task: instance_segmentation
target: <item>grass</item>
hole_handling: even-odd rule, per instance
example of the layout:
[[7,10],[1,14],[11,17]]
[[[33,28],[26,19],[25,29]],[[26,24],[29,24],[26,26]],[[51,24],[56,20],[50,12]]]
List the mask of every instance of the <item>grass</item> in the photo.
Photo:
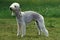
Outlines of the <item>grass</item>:
[[[40,34],[42,35],[38,36],[36,27],[35,26],[33,21],[27,25],[28,27],[27,28],[27,32],[25,33],[27,33],[25,37],[21,38],[20,36],[18,37],[16,36],[17,28],[16,20],[14,19],[0,19],[0,40],[60,40],[60,21],[59,23],[60,18],[45,18],[46,29],[47,28],[49,32],[49,37],[45,37],[42,33]],[[53,27],[51,27],[50,23],[53,23],[51,24],[55,26]],[[52,21],[51,22],[51,20],[52,20]],[[53,20],[54,20],[54,21],[53,22]]]
[[[0,40],[60,40],[60,0],[0,0]],[[21,6],[21,10],[24,11],[30,10],[35,11],[41,14],[45,17],[45,22],[47,30],[48,28],[49,33],[49,37],[45,37],[42,33],[40,34],[42,35],[38,36],[36,26],[35,28],[34,22],[32,22],[29,24],[28,25],[27,29],[27,33],[25,37],[21,38],[20,36],[18,37],[16,36],[17,28],[16,20],[13,18],[16,18],[11,16],[11,11],[9,10],[9,6],[14,2],[19,2]],[[48,18],[47,19],[47,17],[48,17]]]

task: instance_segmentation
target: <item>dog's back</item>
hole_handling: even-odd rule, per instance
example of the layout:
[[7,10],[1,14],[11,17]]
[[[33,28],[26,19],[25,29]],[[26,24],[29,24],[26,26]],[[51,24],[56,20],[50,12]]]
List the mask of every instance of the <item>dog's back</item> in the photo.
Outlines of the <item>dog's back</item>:
[[25,20],[25,22],[30,22],[32,20],[38,20],[40,18],[40,14],[36,12],[32,11],[24,11],[26,12],[21,12],[22,14],[23,20]]

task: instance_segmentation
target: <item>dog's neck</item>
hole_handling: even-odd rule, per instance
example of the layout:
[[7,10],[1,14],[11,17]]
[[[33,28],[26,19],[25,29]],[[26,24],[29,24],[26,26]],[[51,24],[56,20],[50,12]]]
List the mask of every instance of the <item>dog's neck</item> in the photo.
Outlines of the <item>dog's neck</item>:
[[19,19],[22,17],[21,12],[20,10],[16,11],[15,12],[16,18]]

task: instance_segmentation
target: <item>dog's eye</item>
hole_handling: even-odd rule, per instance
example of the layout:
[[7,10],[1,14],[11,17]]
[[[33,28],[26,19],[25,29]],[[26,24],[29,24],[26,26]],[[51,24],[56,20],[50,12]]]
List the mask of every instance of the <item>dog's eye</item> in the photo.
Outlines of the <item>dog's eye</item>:
[[15,5],[15,7],[16,7],[16,6]]

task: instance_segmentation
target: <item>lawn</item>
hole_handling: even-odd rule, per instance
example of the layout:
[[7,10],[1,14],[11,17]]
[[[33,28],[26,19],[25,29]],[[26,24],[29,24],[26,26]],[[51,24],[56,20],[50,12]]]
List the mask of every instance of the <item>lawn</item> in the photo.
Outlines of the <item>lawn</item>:
[[[60,0],[0,0],[0,40],[60,40]],[[38,36],[38,33],[36,32],[38,32],[36,27],[35,26],[34,21],[33,21],[26,26],[28,26],[27,29],[26,36],[22,38],[20,36],[18,37],[16,36],[17,30],[17,26],[15,17],[12,17],[11,15],[11,11],[9,10],[9,6],[14,2],[18,2],[20,4],[21,10],[22,11],[28,11],[26,10],[30,11],[29,10],[38,12],[40,14],[44,16],[45,20],[46,28],[48,29],[49,33],[49,37],[45,37],[43,33],[42,32],[40,36]]]
[[[28,26],[27,29],[26,36],[22,38],[20,36],[18,37],[16,36],[17,28],[16,20],[14,19],[0,19],[0,40],[60,40],[60,18],[45,18],[46,29],[47,28],[49,32],[49,37],[45,37],[43,33],[42,32],[40,36],[38,36],[37,32],[38,32],[34,24],[34,21],[33,21],[26,26]],[[52,25],[54,26],[51,26]]]

